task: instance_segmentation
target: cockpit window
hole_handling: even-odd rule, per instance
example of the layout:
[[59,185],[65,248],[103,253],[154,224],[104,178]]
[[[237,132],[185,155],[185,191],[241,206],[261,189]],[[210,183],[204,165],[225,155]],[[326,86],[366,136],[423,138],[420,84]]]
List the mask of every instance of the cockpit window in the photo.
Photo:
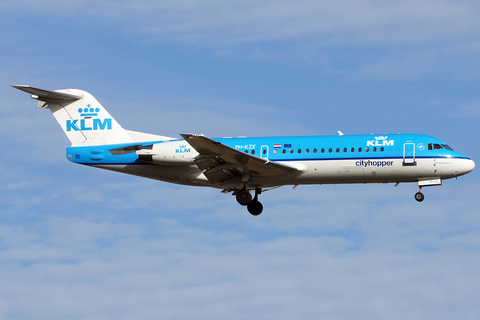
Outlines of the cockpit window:
[[[427,147],[428,150],[438,150],[443,149],[442,145],[435,143],[429,143]],[[449,150],[451,150],[450,148]]]
[[447,145],[446,144],[442,144],[442,147],[448,150],[454,151],[453,150],[453,149]]

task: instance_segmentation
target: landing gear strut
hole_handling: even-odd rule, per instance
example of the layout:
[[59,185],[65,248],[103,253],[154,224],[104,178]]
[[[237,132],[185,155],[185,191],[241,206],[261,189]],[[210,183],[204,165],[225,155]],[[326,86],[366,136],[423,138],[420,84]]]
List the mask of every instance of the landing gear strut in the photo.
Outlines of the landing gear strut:
[[421,202],[424,200],[424,196],[422,192],[421,193],[421,188],[420,186],[420,190],[416,193],[414,197],[416,201]]
[[249,191],[245,187],[237,192],[236,197],[237,202],[241,205],[246,206],[248,210],[252,215],[256,216],[262,213],[263,209],[263,205],[258,201],[258,195],[261,194],[261,188],[255,188],[255,195],[253,199],[252,200],[252,196]]

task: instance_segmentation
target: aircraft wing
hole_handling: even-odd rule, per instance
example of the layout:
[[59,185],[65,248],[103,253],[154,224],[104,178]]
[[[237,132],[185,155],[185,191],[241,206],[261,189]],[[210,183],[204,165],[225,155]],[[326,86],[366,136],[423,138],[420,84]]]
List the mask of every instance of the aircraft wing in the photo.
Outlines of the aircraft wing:
[[202,135],[186,134],[180,134],[199,154],[195,159],[195,163],[211,183],[217,183],[233,177],[246,175],[255,176],[278,176],[298,171],[297,168],[277,163],[242,152],[219,142],[208,138]]
[[38,100],[49,103],[57,103],[73,101],[78,100],[83,98],[77,95],[69,94],[61,92],[47,90],[36,88],[26,85],[11,85],[15,88],[31,94],[32,94],[32,98]]

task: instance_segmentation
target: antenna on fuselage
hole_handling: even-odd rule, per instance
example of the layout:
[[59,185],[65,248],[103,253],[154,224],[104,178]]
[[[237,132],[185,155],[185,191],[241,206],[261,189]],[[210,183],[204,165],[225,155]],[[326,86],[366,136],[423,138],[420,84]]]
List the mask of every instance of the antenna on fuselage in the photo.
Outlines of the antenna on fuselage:
[[341,136],[345,135],[341,132],[342,131],[337,130],[338,134]]

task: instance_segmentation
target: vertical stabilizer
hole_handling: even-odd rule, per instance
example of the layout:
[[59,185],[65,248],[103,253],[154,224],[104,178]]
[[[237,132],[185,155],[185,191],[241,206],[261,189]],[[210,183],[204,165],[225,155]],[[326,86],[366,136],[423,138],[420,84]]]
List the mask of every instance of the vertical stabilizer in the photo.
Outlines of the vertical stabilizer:
[[88,92],[76,89],[69,89],[52,91],[35,88],[28,86],[22,86],[16,85],[12,87],[32,94],[32,98],[39,101],[37,107],[50,109],[58,122],[71,142],[73,146],[87,146],[113,144],[128,143],[133,142],[132,138],[96,99]]

